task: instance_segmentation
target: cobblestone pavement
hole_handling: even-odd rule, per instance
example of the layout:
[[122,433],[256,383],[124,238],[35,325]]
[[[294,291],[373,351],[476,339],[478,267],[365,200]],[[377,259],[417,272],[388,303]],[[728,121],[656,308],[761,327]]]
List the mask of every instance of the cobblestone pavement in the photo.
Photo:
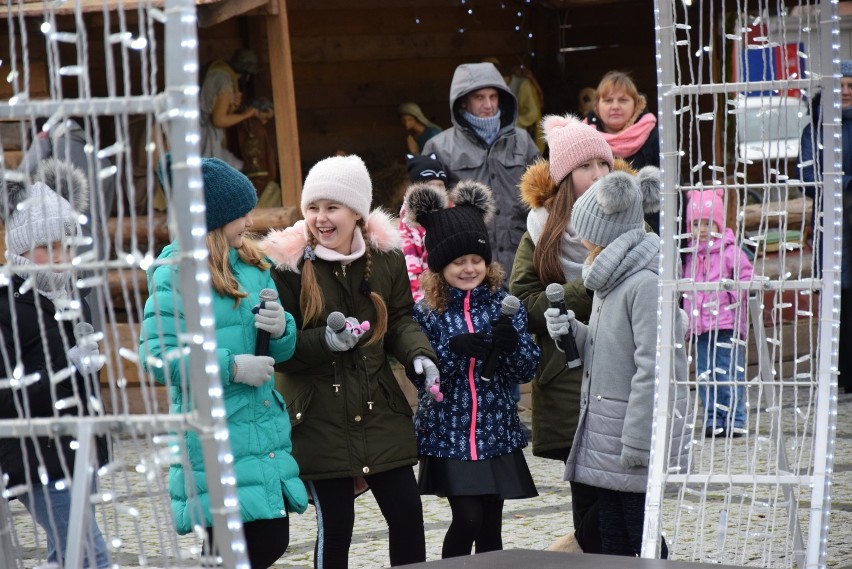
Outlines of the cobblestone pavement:
[[[199,542],[194,536],[177,537],[170,528],[164,470],[157,475],[139,476],[124,489],[114,488],[116,504],[120,503],[123,491],[139,510],[132,524],[118,521],[119,531],[104,529],[110,539],[122,538],[122,542],[115,542],[114,561],[123,567],[189,567],[197,564],[193,552]],[[533,457],[527,448],[526,457],[541,495],[537,498],[507,502],[504,511],[503,536],[504,548],[544,549],[556,539],[572,529],[570,495],[567,483],[562,481],[562,463]],[[828,567],[852,568],[852,420],[852,395],[841,395],[839,399],[839,422],[833,484],[833,501],[828,544]],[[356,524],[350,555],[350,568],[355,569],[371,569],[388,566],[386,527],[372,496],[368,493],[356,499]],[[311,568],[316,527],[313,508],[309,508],[304,515],[292,517],[289,550],[276,567]],[[428,561],[440,559],[441,544],[451,516],[446,500],[426,495],[423,499]],[[27,528],[28,516],[18,502],[12,502],[12,509],[26,567],[37,566],[40,551]],[[529,411],[523,411],[522,418],[529,423]],[[109,519],[103,527],[111,527]]]

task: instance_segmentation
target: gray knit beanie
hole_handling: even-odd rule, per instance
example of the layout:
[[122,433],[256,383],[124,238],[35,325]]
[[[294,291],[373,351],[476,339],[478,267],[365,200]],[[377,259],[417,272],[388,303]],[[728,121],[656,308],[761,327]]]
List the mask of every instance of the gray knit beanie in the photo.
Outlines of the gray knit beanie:
[[637,178],[627,173],[618,171],[606,175],[591,186],[574,204],[570,222],[580,238],[599,246],[606,247],[627,231],[644,228],[643,205],[643,197]]
[[355,155],[335,156],[321,160],[311,168],[304,182],[301,199],[301,210],[304,217],[308,205],[318,200],[325,199],[344,205],[360,215],[365,220],[369,217],[372,198],[372,183],[366,166],[361,158]]
[[36,177],[37,181],[7,182],[4,209],[6,249],[8,254],[20,256],[38,247],[63,242],[80,235],[80,212],[88,209],[89,189],[85,174],[69,163],[50,158],[41,163]]

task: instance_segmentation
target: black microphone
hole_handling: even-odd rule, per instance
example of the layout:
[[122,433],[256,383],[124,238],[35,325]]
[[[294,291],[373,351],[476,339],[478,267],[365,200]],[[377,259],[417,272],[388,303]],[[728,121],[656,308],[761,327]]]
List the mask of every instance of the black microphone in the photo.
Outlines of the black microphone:
[[[571,326],[569,324],[568,329],[568,334],[556,340],[556,345],[566,354],[566,363],[567,367],[573,369],[582,365],[582,361],[579,353]],[[561,314],[567,314],[567,308],[564,302],[564,291],[563,286],[557,283],[551,283],[546,288],[545,293],[550,303],[550,306],[559,310]]]
[[[258,329],[257,336],[255,354],[257,356],[268,356],[269,352],[270,334],[267,330]],[[257,308],[261,309],[265,307],[265,302],[270,302],[278,299],[278,293],[275,289],[265,288],[260,291],[259,296],[260,301]]]
[[[520,301],[516,296],[508,295],[503,300],[501,306],[501,314],[498,320],[497,324],[512,324],[513,318],[520,308]],[[490,381],[494,376],[498,362],[499,355],[495,345],[492,349],[484,363],[481,374],[482,381]]]

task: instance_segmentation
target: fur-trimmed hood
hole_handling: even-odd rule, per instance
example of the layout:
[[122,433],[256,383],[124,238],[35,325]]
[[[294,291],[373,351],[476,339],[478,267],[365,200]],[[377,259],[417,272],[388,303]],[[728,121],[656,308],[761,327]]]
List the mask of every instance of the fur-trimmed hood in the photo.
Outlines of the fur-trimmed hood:
[[[523,201],[532,209],[549,206],[550,201],[559,188],[550,175],[549,161],[542,159],[537,161],[528,168],[522,177],[519,185]],[[613,172],[622,171],[634,176],[638,174],[626,161],[620,158],[615,158],[613,164]],[[649,184],[652,177],[652,172],[648,171],[645,178]],[[654,168],[657,172],[657,193],[659,193],[659,170]],[[659,209],[659,199],[657,199],[657,212]]]
[[[259,243],[262,250],[278,269],[299,273],[308,243],[309,230],[304,220],[299,220],[293,226],[280,230],[271,230]],[[401,245],[399,231],[390,214],[381,208],[372,210],[365,223],[367,247],[375,252],[384,253],[399,249]]]

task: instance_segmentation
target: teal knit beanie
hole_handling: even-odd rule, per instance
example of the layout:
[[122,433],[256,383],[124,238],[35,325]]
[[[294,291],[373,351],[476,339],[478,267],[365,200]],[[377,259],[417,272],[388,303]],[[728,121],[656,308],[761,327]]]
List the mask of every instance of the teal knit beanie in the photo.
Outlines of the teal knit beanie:
[[[248,214],[257,205],[257,193],[250,180],[243,174],[220,159],[216,158],[202,158],[201,166],[206,206],[206,212],[207,232],[212,231]],[[163,187],[172,185],[172,158],[169,152],[157,165],[156,173]]]
[[242,173],[218,158],[203,158],[201,167],[205,193],[207,227],[208,231],[212,231],[248,214],[257,204],[257,192],[250,180]]

